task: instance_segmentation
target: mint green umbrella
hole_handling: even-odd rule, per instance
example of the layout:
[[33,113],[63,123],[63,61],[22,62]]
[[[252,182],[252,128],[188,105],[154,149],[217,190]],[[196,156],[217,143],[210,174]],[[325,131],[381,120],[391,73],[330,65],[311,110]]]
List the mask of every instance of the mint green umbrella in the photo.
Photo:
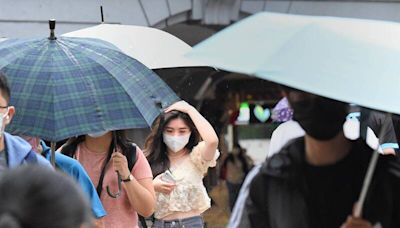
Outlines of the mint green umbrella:
[[188,57],[224,70],[248,74],[323,96],[380,110],[400,114],[400,23],[344,18],[293,15],[270,13],[265,12],[256,14],[234,24],[194,47],[193,51],[188,53]]
[[[322,96],[379,110],[400,114],[400,24],[391,22],[329,17],[305,16],[270,13],[264,12],[249,17],[229,27],[194,47],[187,56],[191,58],[220,69],[247,74]],[[378,157],[378,153],[374,153],[370,163],[354,215],[358,217],[362,214],[362,209]]]

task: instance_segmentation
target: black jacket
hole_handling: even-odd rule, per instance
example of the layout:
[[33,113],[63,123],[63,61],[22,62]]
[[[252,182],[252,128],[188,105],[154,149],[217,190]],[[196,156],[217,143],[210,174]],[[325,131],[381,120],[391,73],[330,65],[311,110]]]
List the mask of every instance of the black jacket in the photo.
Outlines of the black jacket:
[[[281,152],[277,154],[265,161],[259,173],[253,180],[250,187],[250,193],[246,203],[246,207],[252,227],[275,228],[307,228],[316,227],[320,228],[329,227],[336,227],[332,225],[324,226],[318,225],[315,221],[312,211],[319,209],[310,207],[309,202],[310,195],[307,194],[308,188],[304,175],[304,167],[306,163],[304,153],[304,137],[293,140],[284,147]],[[400,227],[400,172],[399,163],[394,156],[380,156],[371,186],[369,190],[363,212],[363,218],[369,221],[374,225],[378,222],[384,227]],[[373,151],[359,140],[354,142],[352,152],[358,153],[359,158],[354,163],[354,170],[366,171],[371,155]],[[344,218],[351,213],[351,207],[343,211]],[[352,205],[355,202],[348,202]],[[362,180],[359,181],[361,186]]]

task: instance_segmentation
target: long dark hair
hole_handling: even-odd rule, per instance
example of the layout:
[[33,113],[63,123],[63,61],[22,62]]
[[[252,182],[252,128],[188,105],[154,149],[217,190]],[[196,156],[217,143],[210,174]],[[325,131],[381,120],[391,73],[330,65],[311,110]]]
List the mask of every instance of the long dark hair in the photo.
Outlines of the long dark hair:
[[170,112],[161,114],[154,122],[152,126],[152,130],[145,142],[144,149],[147,158],[151,167],[152,171],[154,177],[165,171],[170,167],[170,163],[169,159],[167,155],[167,148],[163,140],[163,133],[165,128],[171,120],[177,119],[181,119],[190,128],[191,134],[188,144],[184,147],[190,151],[198,144],[201,138],[193,122],[188,114],[182,112],[176,111],[172,111]]
[[[118,130],[112,132],[113,136],[113,139],[116,138],[118,149],[119,147],[121,153],[128,157],[130,156],[129,153],[133,148],[133,144],[127,138],[124,130]],[[78,146],[81,143],[85,140],[85,135],[81,135],[79,136],[70,138],[62,148],[61,153],[62,153],[70,157],[74,157]],[[110,157],[113,152],[115,147],[114,142],[114,140],[111,140],[111,143],[108,152],[108,157],[109,155]]]

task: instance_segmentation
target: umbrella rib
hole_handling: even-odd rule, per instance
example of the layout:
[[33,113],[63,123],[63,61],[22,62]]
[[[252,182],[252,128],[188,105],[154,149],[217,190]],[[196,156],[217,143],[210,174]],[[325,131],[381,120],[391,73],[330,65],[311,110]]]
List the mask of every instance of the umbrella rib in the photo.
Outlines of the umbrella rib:
[[[1,57],[0,63],[0,69],[3,68],[16,60],[22,56],[26,55],[26,52],[28,52],[32,51],[32,46],[22,45],[25,43],[19,42],[15,42],[17,43],[11,46],[12,47],[7,47],[7,49],[11,49],[10,53],[7,55]],[[3,42],[8,42],[4,40],[0,46],[0,49],[4,49],[3,48],[2,46],[6,46],[8,44]],[[38,41],[38,45],[35,46],[38,46],[41,44]],[[4,66],[1,62],[4,61]],[[3,60],[7,59],[9,60],[5,61]],[[11,56],[13,57],[8,57]]]
[[[77,58],[75,56],[70,50],[71,49],[76,49],[77,45],[68,44],[68,43],[63,41],[59,39],[58,41],[62,50],[71,60],[75,62],[75,65],[82,69]],[[95,88],[94,83],[91,79],[90,77],[86,77],[87,80],[84,80],[87,85],[90,89],[90,91],[96,91]],[[95,110],[100,110],[100,104],[99,106],[100,101],[97,98],[97,96],[92,96],[92,99],[96,108]],[[96,117],[99,118],[101,123],[104,123],[104,120],[103,115],[98,115],[99,112],[98,111]],[[106,130],[104,125],[100,127],[103,129]]]
[[[127,81],[122,81],[118,79],[120,78],[113,77],[113,81],[114,80],[124,89],[124,93],[131,99],[143,119],[146,120],[147,125],[150,126],[154,120],[156,116],[152,115],[150,119],[146,118],[146,115],[142,112],[151,110],[152,106],[140,107],[136,104],[142,104],[140,97],[135,95],[134,91],[145,91],[149,97],[156,97],[141,80],[136,80],[137,83],[133,83],[129,84],[135,87],[134,89],[129,87]],[[110,58],[110,57],[96,51],[97,50],[90,49],[84,46],[80,46],[79,48],[85,48],[89,52],[93,54],[86,56],[93,61],[97,63],[106,71],[111,75],[113,75],[112,69],[107,68],[93,56],[102,56],[102,59],[106,60],[114,66],[121,65],[121,64],[116,63],[114,59]],[[154,73],[138,61],[129,56],[126,55],[114,49],[110,49],[107,51],[121,55],[134,61],[143,66],[148,71]],[[127,75],[131,77],[127,80],[134,80],[135,75],[130,71],[122,67],[117,68],[124,71],[126,76]],[[76,49],[78,46],[71,46],[70,49]],[[128,92],[132,90],[132,93]],[[141,74],[140,72],[137,73]],[[64,44],[67,45],[69,44]]]

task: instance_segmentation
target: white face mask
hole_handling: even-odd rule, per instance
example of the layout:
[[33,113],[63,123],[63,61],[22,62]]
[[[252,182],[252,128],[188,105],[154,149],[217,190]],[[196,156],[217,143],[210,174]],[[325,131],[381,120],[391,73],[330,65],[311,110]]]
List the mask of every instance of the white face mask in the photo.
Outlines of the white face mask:
[[0,137],[2,137],[4,132],[5,127],[4,120],[4,119],[8,119],[9,118],[8,115],[8,107],[7,110],[4,114],[0,116]]
[[189,141],[191,134],[184,135],[180,136],[171,136],[167,134],[163,134],[163,138],[164,142],[170,150],[176,153],[183,149],[187,144]]
[[88,136],[92,137],[93,138],[98,138],[108,133],[110,131],[101,131],[97,132],[88,134]]

